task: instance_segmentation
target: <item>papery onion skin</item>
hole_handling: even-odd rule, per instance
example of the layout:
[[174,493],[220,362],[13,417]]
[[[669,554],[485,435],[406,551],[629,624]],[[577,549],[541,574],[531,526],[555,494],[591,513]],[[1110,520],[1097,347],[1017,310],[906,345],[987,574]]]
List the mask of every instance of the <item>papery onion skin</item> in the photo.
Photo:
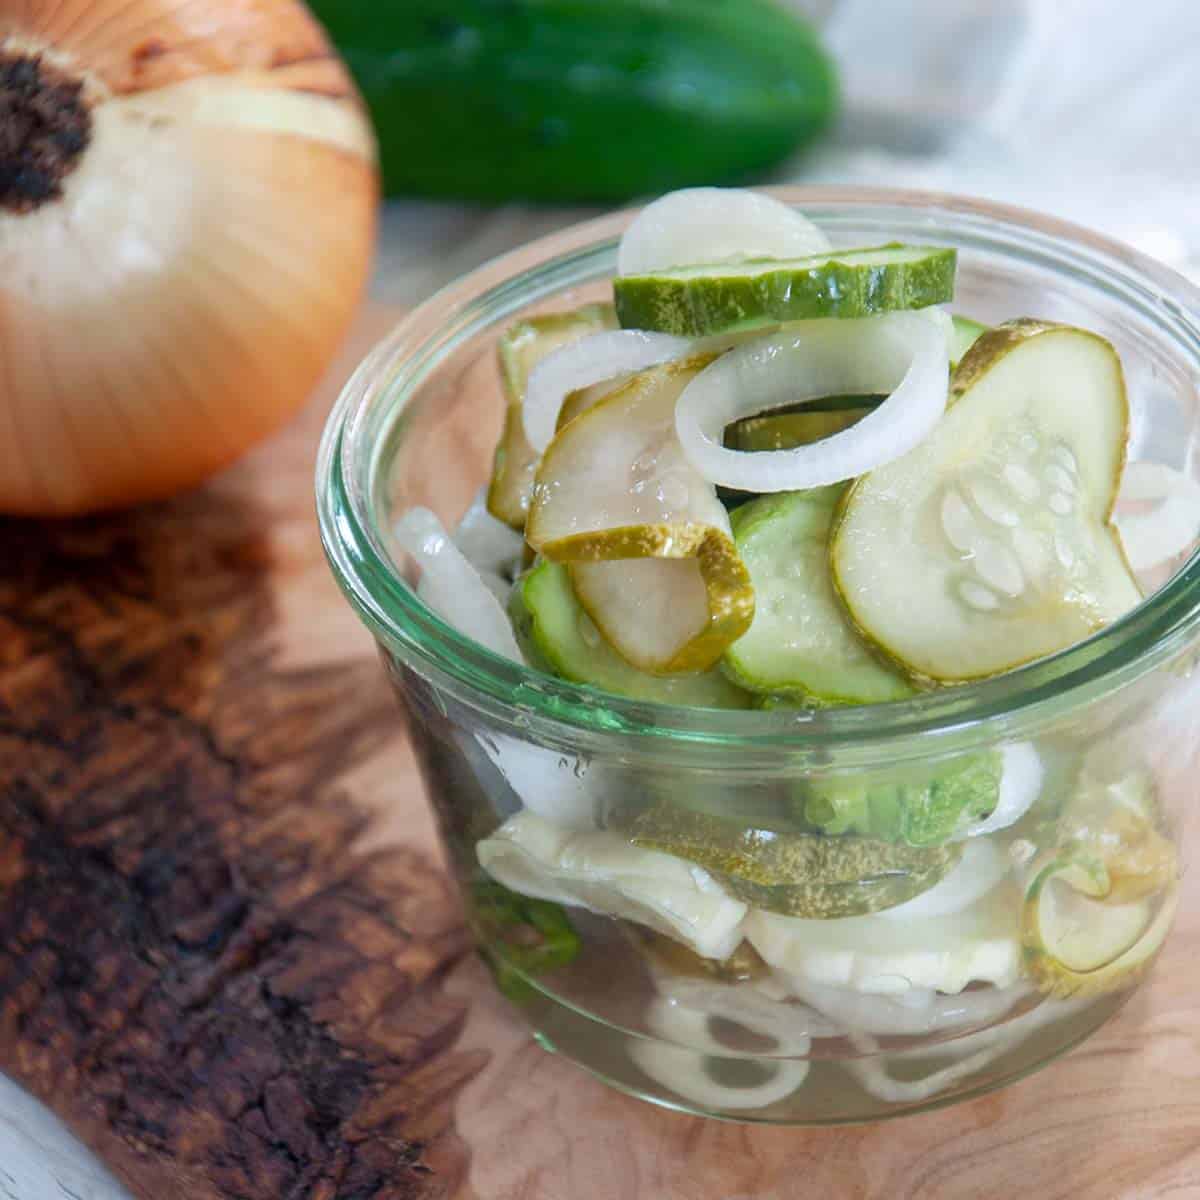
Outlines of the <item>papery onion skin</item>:
[[287,0],[32,0],[0,14],[0,51],[8,60],[36,58],[66,78],[80,78],[91,121],[88,142],[61,180],[61,195],[20,213],[0,206],[0,511],[19,514],[72,515],[164,497],[203,480],[282,423],[310,395],[341,341],[360,298],[371,264],[378,190],[373,137],[348,76],[304,6]]

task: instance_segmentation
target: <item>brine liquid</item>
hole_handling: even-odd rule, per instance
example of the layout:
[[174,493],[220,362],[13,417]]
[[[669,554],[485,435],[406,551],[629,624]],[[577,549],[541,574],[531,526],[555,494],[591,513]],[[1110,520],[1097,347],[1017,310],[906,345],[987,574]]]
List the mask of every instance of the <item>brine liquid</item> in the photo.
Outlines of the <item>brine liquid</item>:
[[[500,984],[539,1042],[620,1088],[656,1102],[705,1115],[750,1122],[817,1124],[880,1119],[983,1092],[1013,1081],[1081,1041],[1120,1007],[1130,990],[1087,999],[1047,1000],[1025,985],[1003,994],[987,985],[971,987],[971,1008],[985,1014],[980,1020],[901,1036],[816,1026],[789,1047],[755,1036],[755,1023],[688,1009],[669,1000],[675,982],[704,985],[703,975],[673,974],[643,946],[630,924],[573,907],[565,910],[581,944],[571,963],[525,977],[501,939],[486,939],[481,947]],[[475,742],[442,713],[422,711],[414,743],[450,858],[468,907],[483,876],[474,847],[522,806]],[[740,998],[791,1016],[793,1001],[767,978],[739,984],[714,980],[735,1016]],[[665,1036],[660,1022],[664,1006],[683,1023]],[[800,1034],[805,1034],[803,1005],[795,1005]],[[399,689],[403,704],[412,711],[410,695]]]

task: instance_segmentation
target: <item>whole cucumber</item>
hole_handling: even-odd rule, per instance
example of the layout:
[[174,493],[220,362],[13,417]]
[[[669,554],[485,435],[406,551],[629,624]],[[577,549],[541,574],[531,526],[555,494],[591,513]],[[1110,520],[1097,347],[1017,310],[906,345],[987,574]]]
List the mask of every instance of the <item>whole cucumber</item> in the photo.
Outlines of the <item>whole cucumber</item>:
[[378,130],[386,191],[497,201],[511,199],[612,202],[692,184],[734,182],[768,168],[824,128],[835,110],[836,84],[832,66],[807,24],[771,0],[312,0],[312,7],[341,51],[362,89]]

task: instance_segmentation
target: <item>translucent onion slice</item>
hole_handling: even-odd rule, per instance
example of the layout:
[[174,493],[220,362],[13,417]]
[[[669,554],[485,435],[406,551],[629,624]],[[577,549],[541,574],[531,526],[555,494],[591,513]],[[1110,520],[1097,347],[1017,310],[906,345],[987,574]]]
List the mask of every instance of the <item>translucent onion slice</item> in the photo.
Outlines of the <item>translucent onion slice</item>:
[[[949,373],[949,317],[939,310],[920,310],[852,320],[812,320],[740,346],[701,372],[685,389],[676,408],[676,428],[683,451],[694,470],[711,483],[745,491],[764,493],[814,488],[853,478],[904,455],[930,434],[946,408]],[[771,409],[839,394],[889,394],[886,400],[854,426],[817,443],[788,450],[749,452],[727,449],[723,443],[725,428],[733,422]]]
[[831,249],[827,237],[808,219],[784,203],[750,190],[703,187],[673,191],[645,207],[623,235],[618,254],[618,275],[635,275],[694,264],[738,261],[744,259],[801,257]]
[[499,583],[501,602],[505,601],[512,582],[519,570],[524,549],[524,540],[520,534],[505,523],[494,517],[487,509],[487,488],[479,491],[460,520],[453,536],[454,543],[495,592]]
[[560,430],[548,448],[538,469],[526,532],[528,543],[550,560],[569,563],[578,599],[604,637],[621,656],[640,669],[661,674],[708,669],[749,625],[753,615],[753,589],[733,542],[728,516],[713,487],[693,471],[684,458],[674,431],[674,409],[680,393],[712,359],[703,356],[670,363],[638,374]]
[[[474,734],[473,739],[500,773],[519,801],[540,818],[568,830],[587,831],[598,829],[606,806],[607,789],[604,773],[576,757],[535,745],[504,734],[487,732]],[[462,734],[460,740],[473,735]]]
[[[1131,462],[1125,467],[1118,496],[1118,510],[1115,522],[1129,566],[1135,570],[1149,570],[1193,549],[1200,534],[1200,483],[1189,475],[1161,464],[1149,462]],[[1155,502],[1155,507],[1149,511],[1121,512],[1122,505]]]
[[556,350],[538,363],[529,376],[523,408],[525,434],[530,446],[543,453],[554,437],[561,409],[568,394],[686,356],[694,343],[688,339],[662,334],[625,330],[594,334]]
[[1011,869],[1010,860],[992,840],[975,840],[965,846],[960,861],[934,886],[910,900],[875,914],[882,919],[905,922],[952,915],[970,907],[998,885]]
[[[846,1060],[843,1065],[869,1094],[890,1104],[914,1104],[941,1094],[954,1085],[976,1074],[1029,1038],[1040,1029],[1075,1014],[1080,1006],[1074,1002],[1043,1001],[1040,1005],[1001,1024],[974,1032],[935,1047],[922,1047],[890,1054]],[[913,1077],[913,1063],[950,1058],[947,1064],[922,1076]],[[905,1078],[895,1078],[888,1069],[891,1064],[900,1064]]]
[[[646,1019],[651,1028],[666,1041],[634,1040],[629,1043],[629,1056],[646,1075],[690,1102],[712,1111],[749,1111],[763,1108],[787,1098],[804,1083],[810,1067],[807,1060],[775,1059],[768,1064],[756,1059],[756,1067],[765,1071],[765,1077],[742,1085],[717,1079],[713,1068],[726,1065],[739,1057],[713,1035],[710,1026],[715,1013],[673,1004],[660,998],[651,1003]],[[751,1017],[738,1017],[736,1024],[762,1037],[772,1037]]]
[[529,811],[513,817],[475,848],[480,865],[490,876],[515,892],[638,922],[684,943],[703,957],[726,959],[742,940],[741,924],[748,907],[728,897],[705,870],[662,853],[634,848],[620,835],[608,832],[580,832],[559,828]]
[[988,982],[1002,988],[1014,985],[1020,973],[1019,892],[1011,883],[1002,882],[964,910],[947,915],[923,917],[916,915],[906,921],[885,918],[882,914],[826,921],[786,917],[755,910],[747,917],[744,934],[760,955],[772,967],[808,981],[875,995],[900,995],[915,989],[928,989],[950,994],[961,992],[970,982]]
[[1002,773],[996,807],[988,817],[967,827],[960,837],[975,838],[994,833],[1009,827],[1022,818],[1040,795],[1044,777],[1044,767],[1040,756],[1034,747],[1026,742],[1002,747]]
[[946,995],[930,989],[916,989],[899,996],[869,995],[816,983],[803,977],[777,973],[791,992],[829,1020],[847,1029],[877,1036],[922,1036],[991,1023],[1008,1013],[1018,1002],[1030,994],[1028,986],[1019,984],[1010,988],[987,988]]
[[395,523],[394,532],[398,542],[420,566],[422,573],[418,588],[420,598],[450,625],[494,653],[518,663],[523,661],[508,618],[500,601],[475,568],[454,543],[436,515],[426,508],[417,507],[408,511]]
[[[698,1010],[708,1016],[741,1026],[775,1043],[767,1053],[774,1055],[807,1055],[813,1036],[831,1037],[841,1034],[828,1020],[801,1004],[772,998],[750,983],[733,984],[682,978],[672,980],[656,977],[659,999],[669,1008]],[[750,1056],[764,1053],[761,1049],[739,1050],[716,1040],[706,1029],[705,1042],[695,1047],[731,1056]],[[689,1040],[686,1045],[697,1045]]]

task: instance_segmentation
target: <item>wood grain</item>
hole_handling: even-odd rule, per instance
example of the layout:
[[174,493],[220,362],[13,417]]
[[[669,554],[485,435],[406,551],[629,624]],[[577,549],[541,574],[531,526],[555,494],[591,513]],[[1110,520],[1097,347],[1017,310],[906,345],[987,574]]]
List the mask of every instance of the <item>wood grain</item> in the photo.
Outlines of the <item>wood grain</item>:
[[[395,1199],[451,1195],[461,1184],[467,1153],[452,1131],[450,1100],[483,1062],[483,1054],[452,1051],[466,1011],[440,985],[468,945],[447,881],[427,853],[409,844],[362,850],[368,815],[340,787],[344,778],[396,739],[397,715],[375,664],[358,654],[303,666],[282,656],[277,592],[306,582],[311,553],[297,572],[285,522],[271,521],[279,504],[308,516],[313,438],[324,404],[318,400],[306,422],[237,472],[182,501],[117,517],[67,523],[7,522],[0,530],[5,575],[0,587],[0,1065],[61,1114],[140,1197]],[[306,619],[320,624],[321,604]]]
[[[41,638],[50,664],[78,661],[55,651],[64,627],[140,730],[156,736],[140,759],[131,748],[124,770],[161,778],[154,760],[201,764],[217,780],[231,751],[241,766],[237,821],[251,820],[277,804],[280,865],[258,859],[254,872],[272,886],[306,861],[295,840],[322,848],[308,863],[334,881],[333,894],[371,905],[389,892],[379,877],[333,865],[356,823],[330,791],[352,798],[354,812],[375,817],[364,841],[386,861],[408,863],[403,891],[388,901],[419,925],[421,952],[408,940],[362,968],[363,988],[339,984],[320,1011],[343,1030],[370,1027],[371,998],[396,985],[399,1018],[388,1041],[400,1074],[386,1083],[404,1111],[385,1127],[366,1106],[353,1135],[355,1152],[396,1188],[460,1187],[461,1200],[785,1200],[826,1196],[841,1200],[1161,1200],[1200,1196],[1200,895],[1190,874],[1178,927],[1148,985],[1116,1020],[1067,1058],[1012,1088],[971,1103],[883,1125],[827,1131],[753,1128],[684,1118],[618,1095],[537,1047],[495,994],[474,958],[459,958],[462,938],[438,876],[427,868],[436,843],[411,756],[387,709],[368,640],[330,581],[317,542],[310,501],[311,462],[326,396],[286,433],[197,497],[148,517],[108,549],[91,534],[56,543],[60,590],[31,586],[30,564],[44,561],[46,549],[27,539],[3,586],[38,592],[37,627],[21,636]],[[27,1065],[3,1061],[35,1084],[112,1163],[133,1142],[153,1158],[155,1131],[131,1132],[111,1091],[98,1091],[58,1053],[79,1020],[111,1019],[110,1045],[125,1047],[146,1013],[67,1006],[57,977],[43,980],[38,1038],[0,1031],[0,1049],[29,1045]],[[1,674],[10,720],[86,732],[91,693],[34,686],[3,634]],[[137,849],[147,837],[127,828],[148,811],[128,788],[125,810],[114,801],[106,823],[74,825],[80,857],[42,859],[45,878],[77,890],[73,869],[95,863],[97,837]],[[344,940],[345,906],[283,890],[276,914],[295,926],[304,913],[307,951]],[[61,764],[40,802],[70,824],[80,791],[105,779],[91,758]],[[117,594],[65,607],[60,586],[89,563],[122,581]],[[195,1154],[228,1133],[196,1103],[170,1132]],[[118,654],[121,624],[163,611],[189,614],[189,620],[152,621],[155,633]],[[246,1183],[245,1200],[286,1195],[370,1196],[371,1191],[281,1192],[266,1178]],[[163,818],[151,826],[170,844],[181,791],[155,793]],[[193,906],[178,891],[166,891],[159,902],[164,927]],[[248,592],[235,620],[211,600],[221,588]],[[147,1186],[126,1170],[124,1176],[155,1200],[214,1193]],[[191,1060],[158,1056],[155,1087]],[[306,967],[271,976],[302,992],[312,977]],[[191,941],[220,935],[218,921],[188,930]],[[201,897],[218,889],[193,873],[183,876]],[[223,825],[194,831],[225,847]],[[266,1117],[282,1107],[265,1101],[246,1110]],[[239,1081],[260,1068],[239,1054]],[[200,1029],[195,1046],[221,1060]],[[395,935],[373,920],[366,927],[386,940]],[[413,1069],[413,1058],[433,1045],[425,1066]],[[195,587],[197,601],[167,601]],[[237,972],[209,974],[222,987]],[[89,913],[71,909],[82,931]],[[250,972],[277,961],[271,951]],[[433,1165],[433,1182],[415,1168]]]

